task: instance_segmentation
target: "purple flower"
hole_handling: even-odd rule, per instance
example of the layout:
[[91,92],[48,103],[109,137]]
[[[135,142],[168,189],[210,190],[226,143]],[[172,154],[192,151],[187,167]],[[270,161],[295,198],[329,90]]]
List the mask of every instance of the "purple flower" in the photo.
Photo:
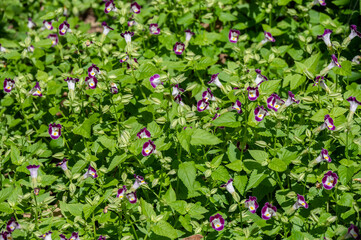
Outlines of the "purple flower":
[[52,232],[50,231],[46,232],[48,233],[43,234],[40,236],[39,237],[46,240],[52,240],[51,236]]
[[202,98],[199,102],[198,100],[197,106],[197,110],[200,112],[204,111],[205,110],[206,110],[209,105],[209,102],[207,100],[203,99]]
[[92,64],[88,69],[88,76],[91,78],[95,78],[97,74],[101,73],[100,72],[99,68],[94,64]]
[[49,34],[47,38],[51,40],[52,42],[52,47],[53,47],[58,44],[59,41],[58,36],[57,34]]
[[43,96],[41,90],[39,83],[40,82],[36,82],[36,85],[31,89],[29,93],[34,96],[38,96],[41,97]]
[[267,107],[270,109],[272,109],[277,112],[280,107],[281,106],[285,103],[277,94],[273,93],[267,100]]
[[249,149],[249,145],[246,143],[242,142],[242,143],[238,141],[236,145],[236,146],[240,152],[241,151],[245,152]]
[[137,202],[137,199],[136,192],[133,192],[126,194],[126,196],[131,204],[133,204]]
[[210,84],[214,83],[217,87],[222,88],[223,86],[221,82],[220,82],[218,77],[219,73],[215,74],[214,73],[211,77],[211,80],[207,83]]
[[331,189],[336,185],[338,178],[337,174],[332,172],[333,171],[328,171],[324,176],[322,180],[323,186],[325,189],[329,190]]
[[215,113],[214,117],[211,119],[213,120],[217,119],[220,115],[221,114]]
[[212,93],[210,89],[211,88],[207,88],[207,90],[202,93],[202,98],[206,100],[207,101],[212,100],[210,101],[215,101],[216,99]]
[[261,70],[260,69],[256,69],[255,71],[257,74],[255,81],[256,85],[260,85],[262,82],[267,81],[268,81],[268,78],[265,76],[261,74]]
[[151,133],[148,131],[146,127],[144,128],[142,128],[137,134],[137,136],[139,139],[144,138],[151,138]]
[[75,232],[74,231],[69,239],[70,240],[80,240],[79,235],[79,233]]
[[56,166],[59,167],[59,166],[65,171],[68,169],[67,164],[68,159],[64,158],[61,162],[57,163]]
[[233,109],[237,110],[238,114],[241,114],[243,112],[241,108],[241,104],[242,105],[240,101],[239,100],[235,100],[237,101],[232,105],[232,109]]
[[0,233],[0,240],[12,240],[13,239],[10,232],[4,231]]
[[245,205],[248,209],[249,207],[249,211],[254,214],[254,212],[255,214],[259,206],[257,202],[257,198],[253,196],[250,196],[248,200],[245,201]]
[[118,61],[121,63],[126,62],[129,58],[128,54],[126,52],[126,54],[123,58]]
[[296,96],[290,91],[289,90],[288,95],[289,95],[287,101],[286,99],[285,106],[287,107],[291,105],[293,103],[297,103],[298,105],[300,101],[298,100],[296,100],[294,96]]
[[229,41],[232,43],[237,43],[240,33],[240,31],[238,30],[230,29],[228,37],[229,37]]
[[322,88],[327,91],[328,88],[325,82],[324,77],[325,76],[317,76],[315,79],[315,84],[314,82],[313,86],[317,86],[320,85],[321,87]]
[[108,24],[104,21],[103,23],[102,21],[103,30],[103,34],[106,35],[112,30],[114,30],[114,29],[107,25]]
[[276,216],[277,208],[268,202],[266,202],[266,203],[262,209],[261,212],[262,218],[265,220],[269,220],[272,216]]
[[315,161],[318,163],[323,162],[321,161],[326,161],[330,162],[332,161],[327,150],[323,148],[322,149],[320,155],[317,157]]
[[263,120],[265,116],[269,115],[268,114],[268,111],[266,109],[265,110],[263,106],[257,106],[254,111],[255,116],[255,120],[259,122]]
[[180,55],[184,52],[185,48],[185,45],[184,44],[180,42],[176,42],[176,44],[175,44],[173,49],[175,53],[175,54]]
[[273,42],[277,41],[275,39],[270,32],[268,32],[264,31],[264,39],[260,42],[263,44],[264,44],[268,42]]
[[148,156],[153,153],[156,149],[156,147],[154,143],[152,143],[154,142],[150,140],[146,142],[143,145],[142,151],[142,155],[146,157],[147,156]]
[[68,240],[65,236],[64,234],[60,234],[60,236],[59,234],[60,240]]
[[85,180],[87,177],[91,177],[96,178],[98,177],[97,171],[92,167],[89,165],[87,172],[85,173],[83,177],[84,177]]
[[97,82],[97,78],[93,77],[88,77],[88,75],[85,79],[85,82],[88,84],[89,88],[94,89],[96,88],[98,80]]
[[49,128],[48,131],[51,138],[55,140],[56,139],[58,139],[61,135],[61,128],[62,128],[61,124],[57,124],[53,123],[51,124],[49,124]]
[[158,24],[150,24],[149,29],[151,34],[158,35],[160,34],[160,27],[159,29]]
[[131,20],[127,22],[128,26],[131,27],[137,24],[138,23],[134,20]]
[[337,58],[333,53],[331,62],[327,67],[328,71],[329,70],[336,66],[340,68],[341,68],[341,66],[338,62]]
[[28,169],[32,178],[37,178],[38,174],[38,170],[40,166],[41,165],[28,165],[26,168]]
[[116,8],[113,0],[108,0],[107,2],[106,0],[104,12],[107,14],[112,11],[117,11],[117,8]]
[[131,39],[134,35],[134,32],[126,31],[125,32],[120,34],[120,35],[125,39],[126,43],[131,43]]
[[118,188],[117,196],[115,197],[122,199],[124,198],[125,193],[127,190],[126,186],[124,184],[123,187],[119,189]]
[[9,233],[10,234],[16,229],[20,229],[20,226],[18,222],[17,223],[13,217],[8,221],[8,222],[6,226],[6,229]]
[[135,181],[133,184],[132,188],[133,190],[137,190],[141,185],[147,184],[147,182],[145,182],[143,177],[141,176],[139,176],[135,174],[134,173]]
[[323,39],[324,43],[325,41],[326,46],[330,48],[331,46],[332,48],[332,44],[330,40],[330,36],[333,31],[329,29],[325,29],[323,34],[322,35],[318,35],[317,38],[319,39]]
[[348,231],[347,236],[350,237],[354,238],[355,239],[360,239],[359,229],[354,225],[352,223],[348,229]]
[[43,29],[53,30],[52,22],[49,22],[45,20],[43,22]]
[[30,45],[27,49],[28,52],[32,52],[33,53],[35,49],[36,48],[32,45]]
[[320,4],[322,6],[326,6],[326,1],[324,0],[314,0],[313,3],[314,4]]
[[27,25],[29,29],[31,29],[35,27],[36,25],[32,20],[32,18],[28,18],[28,22]]
[[111,88],[110,86],[110,92],[113,94],[117,94],[118,92],[118,88],[116,83],[110,83]]
[[224,219],[220,214],[215,214],[217,215],[211,216],[209,220],[212,226],[212,228],[216,230],[216,231],[220,231],[224,229],[225,220]]
[[[352,96],[347,99],[347,100],[350,104],[350,112],[355,112],[358,106],[361,105],[361,102],[357,101],[356,97],[352,97]],[[5,90],[5,87],[4,88]]]
[[236,191],[235,190],[233,186],[233,180],[231,177],[231,180],[230,178],[226,184],[223,184],[219,187],[223,188],[226,188],[229,193],[232,194]]
[[74,90],[75,88],[75,83],[79,81],[79,79],[77,78],[66,77],[68,78],[64,79],[64,81],[66,81],[68,85],[68,89],[70,90]]
[[360,64],[361,56],[360,55],[356,55],[352,60],[352,62],[356,64]]
[[106,240],[106,237],[101,235],[100,235],[98,239],[99,240]]
[[188,29],[186,30],[185,31],[186,35],[185,40],[186,38],[186,42],[189,42],[193,35],[195,35],[195,33]]
[[177,84],[173,86],[172,91],[172,96],[175,97],[180,94],[180,93],[186,91],[178,86],[180,85],[178,84]]
[[64,22],[59,25],[59,34],[63,36],[64,35],[69,31],[70,33],[71,31],[70,26],[66,20]]
[[163,86],[163,84],[160,79],[160,75],[158,74],[156,74],[149,78],[152,87],[155,88],[159,85],[162,84]]
[[139,14],[140,12],[141,7],[137,2],[133,2],[131,5],[131,9],[135,14]]
[[178,94],[174,99],[175,102],[182,106],[184,106],[184,103],[183,102],[180,94]]
[[325,129],[327,127],[328,129],[333,131],[334,129],[335,131],[335,125],[333,123],[333,119],[329,116],[331,115],[326,114],[328,115],[325,115],[324,122],[320,127],[321,130]]
[[4,91],[8,93],[12,91],[12,90],[15,86],[15,81],[9,78],[5,78],[3,86]]
[[351,32],[349,36],[350,40],[351,40],[355,37],[357,36],[361,38],[361,34],[358,30],[357,32],[357,27],[356,25],[352,25],[350,26]]
[[305,200],[304,196],[297,194],[297,200],[295,204],[293,205],[293,209],[297,210],[298,208],[303,207],[307,209],[308,209],[309,205],[308,204]]
[[249,87],[247,88],[248,94],[248,99],[251,101],[253,101],[257,100],[258,96],[259,98],[259,93],[258,86],[254,87]]

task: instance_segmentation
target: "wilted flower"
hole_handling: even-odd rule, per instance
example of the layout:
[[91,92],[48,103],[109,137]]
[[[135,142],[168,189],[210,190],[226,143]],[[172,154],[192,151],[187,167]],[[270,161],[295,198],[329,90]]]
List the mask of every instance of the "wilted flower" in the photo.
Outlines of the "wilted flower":
[[265,110],[263,106],[257,106],[254,111],[255,116],[255,120],[260,122],[261,121],[265,118],[264,117],[268,115],[268,111],[266,109]]
[[324,0],[314,0],[313,3],[314,4],[320,4],[322,6],[326,6],[326,1]]
[[220,214],[215,214],[217,215],[211,216],[209,220],[212,226],[212,228],[216,230],[216,231],[220,231],[224,229],[225,220],[224,219]]
[[13,232],[16,229],[20,229],[20,226],[18,222],[16,222],[16,220],[12,217],[8,222],[6,226],[6,230],[10,233],[9,234]]
[[202,93],[202,98],[206,100],[207,101],[212,100],[210,101],[215,101],[216,99],[212,93],[210,89],[211,88],[207,88],[207,90]]
[[270,109],[272,109],[277,112],[280,107],[281,106],[285,103],[277,94],[273,93],[267,100],[267,107]]
[[248,94],[248,99],[251,101],[253,101],[257,100],[258,96],[259,98],[259,93],[258,86],[254,87],[249,87],[247,88]]
[[158,24],[156,24],[152,23],[154,24],[150,24],[149,29],[151,33],[151,34],[158,35],[160,34],[160,27],[159,29]]
[[70,240],[80,240],[79,235],[79,233],[75,232],[74,231],[69,239]]
[[49,124],[49,128],[48,131],[51,138],[55,140],[56,139],[58,139],[61,135],[61,128],[62,128],[61,124],[57,124],[53,123],[54,124]]
[[314,160],[318,163],[319,163],[323,161],[327,161],[330,162],[332,161],[327,150],[323,148],[322,149],[320,155]]
[[358,30],[357,32],[357,27],[356,25],[352,25],[350,26],[351,32],[349,36],[350,41],[351,40],[355,37],[357,36],[361,38],[361,34]]
[[307,209],[308,209],[309,205],[308,204],[305,200],[304,196],[297,194],[297,200],[295,204],[294,204],[292,208],[295,210],[296,210],[301,207],[303,207]]
[[131,5],[131,9],[135,14],[139,14],[140,12],[141,7],[137,2],[133,2]]
[[335,125],[333,123],[333,119],[329,116],[331,115],[326,114],[328,115],[325,115],[324,119],[324,123],[320,126],[320,130],[322,130],[326,128],[326,127],[330,130],[335,130]]
[[104,12],[107,14],[112,11],[117,11],[117,8],[116,8],[113,0],[108,0],[105,4],[105,8]]
[[85,80],[86,83],[88,84],[89,88],[94,89],[96,88],[98,80],[97,82],[97,78],[93,77],[86,77]]
[[232,105],[232,109],[238,110],[236,111],[240,114],[243,112],[241,108],[242,103],[238,100],[236,100],[236,102]]
[[57,34],[49,34],[47,38],[51,40],[52,42],[52,47],[53,47],[58,44],[59,41],[58,36]]
[[184,105],[184,102],[183,102],[180,94],[178,94],[174,99],[175,102],[182,106]]
[[324,176],[322,180],[323,187],[328,190],[332,189],[336,184],[338,179],[338,175],[337,174],[332,172],[333,171],[328,171]]
[[175,44],[173,49],[175,53],[175,54],[180,55],[184,52],[185,48],[185,45],[184,44],[180,42],[176,42],[176,44]]
[[92,167],[89,165],[87,172],[85,173],[83,177],[84,177],[85,180],[87,177],[91,177],[96,178],[98,177],[97,171]]
[[226,184],[223,184],[219,187],[223,188],[226,188],[229,193],[232,194],[236,191],[235,190],[233,186],[233,180],[231,177],[231,180],[230,178]]
[[125,32],[120,34],[120,35],[125,39],[126,43],[131,43],[131,39],[134,35],[134,32],[126,31]]
[[70,33],[71,31],[70,26],[66,20],[64,22],[59,25],[59,34],[63,36],[64,35],[69,31]]
[[333,53],[331,62],[327,67],[328,71],[329,70],[336,66],[340,68],[341,68],[341,66],[338,62],[337,58]]
[[147,184],[147,182],[145,182],[143,177],[141,176],[137,176],[139,175],[134,174],[135,181],[132,187],[133,190],[137,190],[141,185]]
[[68,169],[67,164],[68,159],[64,158],[62,161],[56,164],[57,167],[60,167],[65,171]]
[[154,142],[150,140],[148,141],[143,144],[142,153],[143,156],[148,156],[156,150],[156,147],[154,143],[152,143]]
[[352,223],[348,229],[347,237],[351,237],[355,239],[360,239],[359,229],[354,225]]
[[131,204],[133,204],[137,202],[137,199],[136,192],[130,192],[132,193],[128,193],[126,196]]
[[360,55],[356,55],[352,60],[352,62],[356,64],[360,64],[361,56]]
[[205,110],[206,110],[209,105],[209,102],[207,100],[203,99],[202,98],[199,102],[198,100],[197,106],[197,110],[200,112],[204,111]]
[[43,234],[40,236],[39,237],[46,240],[52,240],[51,236],[52,232],[50,231],[46,232],[48,233]]
[[144,128],[142,128],[137,134],[137,136],[139,139],[144,138],[151,138],[151,133],[148,131],[146,127]]
[[329,29],[325,29],[323,34],[322,35],[318,35],[317,38],[319,39],[323,39],[324,43],[325,41],[326,46],[330,48],[331,46],[332,48],[332,44],[330,40],[330,36],[333,31]]
[[54,30],[53,29],[52,22],[49,22],[45,20],[43,21],[43,25],[42,29]]
[[228,37],[229,37],[229,41],[233,43],[237,43],[240,33],[240,31],[238,30],[230,29]]
[[91,78],[97,77],[95,76],[100,73],[100,71],[98,67],[94,64],[92,64],[88,69],[88,76]]
[[173,86],[172,91],[172,96],[175,97],[182,92],[186,91],[178,86],[180,85],[178,84],[177,84]]
[[117,94],[118,92],[118,88],[116,83],[110,83],[111,88],[110,86],[110,92],[113,94]]
[[122,199],[124,198],[125,193],[127,190],[126,186],[124,184],[123,187],[119,189],[118,188],[117,196],[115,197]]
[[160,75],[158,74],[156,74],[149,78],[152,87],[155,88],[159,85],[162,84],[163,86],[163,82],[161,82],[160,77]]
[[63,80],[66,81],[68,85],[68,89],[70,90],[74,90],[75,88],[75,83],[79,81],[79,79],[77,78],[68,77],[65,79]]
[[360,103],[356,98],[357,97],[352,97],[352,96],[347,99],[347,100],[350,104],[350,112],[355,112],[359,105],[361,105],[361,101]]
[[28,27],[30,29],[34,28],[36,25],[32,20],[32,18],[28,18],[27,28]]
[[185,38],[186,42],[189,42],[193,35],[195,35],[195,33],[188,29],[186,31],[185,29],[186,37]]
[[249,211],[254,214],[254,212],[255,214],[259,206],[257,202],[257,198],[253,196],[250,196],[248,200],[245,201],[245,205],[248,209],[249,207]]
[[295,96],[290,90],[288,93],[288,98],[285,103],[285,107],[287,107],[291,105],[293,103],[297,103],[298,105],[300,101],[295,99],[294,96]]
[[273,42],[277,41],[275,39],[270,32],[266,32],[265,30],[264,35],[265,38],[261,41],[261,44],[264,44],[268,42]]
[[39,96],[39,97],[43,96],[41,90],[39,83],[40,82],[36,82],[36,85],[31,89],[29,93],[34,96]]
[[218,77],[219,73],[215,74],[214,73],[211,77],[211,80],[207,83],[210,84],[214,83],[217,87],[222,88],[223,86],[221,82],[219,81]]
[[265,220],[269,220],[272,216],[276,216],[277,208],[268,202],[266,202],[265,206],[262,208],[261,213],[263,219]]
[[260,69],[256,69],[255,71],[257,74],[255,81],[256,85],[260,85],[262,82],[267,81],[268,81],[268,78],[265,76],[261,74],[261,70]]
[[103,35],[107,35],[111,30],[115,30],[114,29],[107,25],[108,24],[104,21],[103,23],[102,21],[103,31]]
[[5,78],[3,86],[4,91],[8,93],[12,91],[12,90],[15,86],[15,81],[9,78]]

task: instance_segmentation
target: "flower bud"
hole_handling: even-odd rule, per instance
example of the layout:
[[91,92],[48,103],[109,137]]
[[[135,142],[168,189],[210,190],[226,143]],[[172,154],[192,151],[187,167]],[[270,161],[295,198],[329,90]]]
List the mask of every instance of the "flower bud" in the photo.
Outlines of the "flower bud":
[[228,212],[234,212],[237,208],[237,204],[235,203],[236,204],[232,204],[229,208]]

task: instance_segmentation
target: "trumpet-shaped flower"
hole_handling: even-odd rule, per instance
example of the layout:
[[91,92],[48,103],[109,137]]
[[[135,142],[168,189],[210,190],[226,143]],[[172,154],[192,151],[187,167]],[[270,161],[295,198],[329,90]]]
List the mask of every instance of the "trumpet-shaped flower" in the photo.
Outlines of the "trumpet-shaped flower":
[[318,35],[317,38],[319,39],[323,39],[324,43],[325,41],[326,46],[330,48],[331,46],[332,48],[332,42],[331,44],[330,36],[333,31],[329,29],[325,29],[323,34],[322,35]]
[[3,86],[4,91],[8,93],[12,91],[12,90],[15,86],[15,81],[9,78],[5,78]]
[[94,89],[96,88],[98,80],[97,82],[97,78],[93,77],[88,77],[88,75],[85,79],[85,82],[88,84],[89,88]]
[[195,35],[195,33],[188,29],[186,31],[185,29],[185,34],[186,34],[185,38],[186,42],[189,42],[193,35]]
[[357,27],[356,25],[352,25],[350,26],[351,32],[349,36],[350,40],[351,40],[355,37],[357,36],[361,38],[361,34],[358,30],[357,32]]
[[276,216],[277,208],[268,202],[266,202],[266,203],[262,209],[261,211],[261,215],[264,220],[269,220],[272,216]]
[[232,109],[233,109],[237,110],[238,114],[241,114],[243,112],[241,108],[242,103],[238,100],[236,100],[236,102],[232,105]]
[[133,2],[131,5],[131,9],[135,14],[139,14],[141,11],[141,7],[137,2]]
[[103,35],[107,35],[110,31],[114,30],[114,29],[107,25],[108,24],[104,21],[103,23],[102,21],[103,31]]
[[71,240],[80,240],[79,235],[79,233],[77,232],[73,232],[70,238],[68,239]]
[[231,177],[231,180],[230,178],[226,184],[223,184],[219,187],[223,188],[226,188],[229,193],[232,194],[236,191],[235,190],[233,186],[233,180]]
[[268,42],[273,42],[277,41],[275,39],[270,32],[266,32],[265,30],[264,34],[264,38],[261,42],[261,44],[264,44]]
[[68,89],[70,90],[74,90],[75,88],[75,83],[79,81],[79,79],[77,78],[66,77],[68,78],[64,79],[64,81],[66,81],[68,85]]
[[118,89],[117,84],[112,82],[111,84],[110,82],[110,92],[113,94],[117,94],[118,93]]
[[184,52],[185,48],[185,44],[184,44],[180,42],[176,42],[176,43],[173,48],[173,49],[175,53],[175,54],[180,55]]
[[113,0],[108,0],[107,2],[106,0],[104,12],[107,14],[112,11],[117,11],[117,8],[116,8]]
[[126,31],[125,32],[120,34],[122,38],[123,37],[125,39],[126,43],[131,43],[131,39],[134,35],[134,32]]
[[151,133],[148,131],[146,127],[144,128],[142,128],[137,134],[137,136],[139,139],[144,138],[151,138]]
[[197,109],[200,113],[201,112],[207,109],[209,105],[209,102],[207,100],[203,99],[199,100],[201,101],[198,101],[197,105]]
[[126,186],[124,184],[123,187],[119,189],[118,188],[117,196],[116,197],[120,199],[123,199],[125,194],[127,190]]
[[313,3],[314,4],[318,4],[322,6],[326,6],[326,0],[314,0]]
[[267,107],[270,109],[272,109],[277,112],[280,107],[285,103],[277,94],[273,93],[267,100]]
[[159,29],[158,24],[150,24],[149,29],[151,34],[155,35],[159,35],[160,33],[160,27]]
[[148,183],[146,182],[145,182],[143,177],[141,176],[137,176],[139,175],[134,174],[135,182],[133,184],[132,188],[133,190],[137,190],[141,185],[144,185]]
[[88,69],[88,77],[93,78],[94,78],[100,73],[100,69],[94,64],[92,64]]
[[337,58],[334,54],[330,57],[332,57],[331,63],[327,66],[328,71],[329,70],[336,66],[340,68],[341,68],[341,66],[338,62],[338,59]]
[[175,102],[182,106],[184,106],[184,102],[183,102],[180,94],[178,94],[174,99]]
[[210,89],[211,88],[207,88],[207,91],[204,91],[202,94],[202,98],[206,100],[207,101],[212,100],[210,101],[215,101],[216,99],[212,93]]
[[180,94],[180,93],[186,91],[178,86],[180,85],[178,84],[177,84],[173,86],[172,91],[172,96],[175,97]]
[[53,30],[54,27],[52,26],[52,22],[49,22],[45,20],[43,22],[43,27],[41,28],[49,30]]
[[224,229],[225,221],[223,217],[219,214],[217,214],[215,215],[210,217],[209,221],[210,221],[212,228],[216,230],[216,231],[220,231]]
[[7,223],[6,228],[6,230],[10,233],[11,233],[16,229],[20,229],[20,226],[18,222],[12,217]]
[[257,100],[258,96],[259,98],[259,93],[258,86],[254,87],[249,87],[247,88],[248,94],[248,99],[251,101],[253,101]]
[[318,86],[318,85],[323,89],[327,91],[328,91],[328,87],[325,82],[324,76],[317,76],[315,79],[315,84],[314,82],[313,86]]
[[249,210],[249,211],[254,214],[254,212],[255,214],[259,206],[257,202],[257,198],[253,196],[250,196],[249,199],[248,198],[245,202],[245,206],[250,209]]
[[266,109],[265,110],[263,106],[257,106],[254,111],[255,116],[255,120],[259,122],[263,120],[265,116],[269,115],[268,114],[268,111]]
[[33,178],[37,178],[38,174],[38,170],[40,166],[41,165],[28,165],[26,168],[29,170],[30,174],[31,177]]
[[334,129],[335,131],[335,126],[333,122],[333,119],[329,116],[331,115],[326,114],[328,115],[325,115],[324,119],[324,123],[320,126],[320,130],[322,130],[326,128],[327,127],[328,129],[333,131]]
[[51,236],[52,232],[50,231],[46,232],[46,233],[39,236],[41,238],[45,240],[52,240]]
[[152,140],[150,140],[148,141],[143,144],[142,153],[143,156],[148,156],[153,153],[156,149],[156,147]]
[[257,74],[255,81],[256,85],[260,85],[262,82],[267,81],[268,81],[268,78],[265,76],[261,74],[261,70],[260,69],[256,69],[255,71]]
[[0,240],[13,240],[13,239],[10,232],[4,231],[0,233]]
[[348,229],[347,237],[351,237],[355,239],[360,239],[360,236],[359,229],[354,225],[352,223]]
[[347,100],[350,104],[350,112],[355,112],[359,105],[361,105],[361,101],[360,103],[356,98],[357,97],[352,97],[352,96],[347,99]]
[[308,204],[305,200],[304,196],[297,194],[297,200],[295,204],[294,204],[292,208],[295,210],[296,210],[301,207],[303,207],[307,209],[308,209],[309,205]]
[[163,86],[163,82],[161,82],[160,77],[160,75],[158,74],[156,74],[149,78],[152,87],[155,88],[159,85],[161,85],[162,84]]
[[36,25],[32,20],[32,18],[28,18],[28,21],[27,26],[30,30],[31,29],[35,27],[36,27]]
[[53,123],[54,124],[49,124],[49,127],[48,132],[51,138],[55,140],[56,139],[58,139],[61,135],[61,128],[62,128],[61,124],[57,124]]
[[214,83],[217,87],[222,88],[223,86],[221,82],[220,82],[218,77],[219,73],[215,74],[214,73],[211,77],[211,80],[207,83],[210,84]]
[[239,39],[240,31],[238,30],[230,29],[228,37],[229,37],[229,41],[232,43],[237,43],[238,39]]
[[338,175],[337,174],[332,172],[333,171],[328,171],[324,176],[322,180],[323,187],[328,190],[332,189],[336,184],[338,179]]
[[323,162],[321,161],[326,161],[331,162],[332,160],[329,155],[328,151],[326,149],[322,148],[320,155],[317,157],[315,161],[318,163]]
[[300,101],[295,99],[295,95],[290,91],[288,93],[288,98],[285,103],[286,108],[287,107],[291,105],[293,103],[299,104]]
[[106,237],[101,235],[100,235],[98,239],[99,240],[106,240]]
[[40,82],[36,82],[36,85],[31,89],[29,93],[34,96],[38,96],[41,97],[43,96],[41,90],[39,83]]
[[52,47],[56,46],[58,44],[59,40],[58,35],[56,34],[49,34],[47,38],[51,40],[52,44]]
[[92,167],[89,165],[87,172],[85,173],[83,177],[84,177],[85,180],[87,177],[91,177],[96,178],[98,177],[97,171]]
[[64,35],[68,32],[71,32],[70,26],[67,21],[65,21],[59,25],[59,34],[63,36]]
[[131,204],[135,204],[137,201],[137,199],[136,192],[133,192],[126,194],[126,196]]
[[123,56],[119,61],[121,63],[126,62],[129,58],[128,54],[126,53],[127,54]]
[[56,164],[57,167],[60,167],[65,171],[68,169],[67,164],[68,159],[64,158],[62,161]]

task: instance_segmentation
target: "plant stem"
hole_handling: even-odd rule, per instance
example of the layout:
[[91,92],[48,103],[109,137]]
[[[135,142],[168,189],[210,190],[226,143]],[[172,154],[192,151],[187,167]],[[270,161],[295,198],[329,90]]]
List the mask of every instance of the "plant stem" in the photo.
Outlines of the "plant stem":
[[92,213],[93,230],[94,239],[96,239],[96,228],[94,216],[94,210]]
[[33,196],[35,203],[35,219],[36,217],[35,222],[35,226],[36,230],[39,230],[38,221],[38,205],[35,193],[34,192],[34,188],[33,190]]

